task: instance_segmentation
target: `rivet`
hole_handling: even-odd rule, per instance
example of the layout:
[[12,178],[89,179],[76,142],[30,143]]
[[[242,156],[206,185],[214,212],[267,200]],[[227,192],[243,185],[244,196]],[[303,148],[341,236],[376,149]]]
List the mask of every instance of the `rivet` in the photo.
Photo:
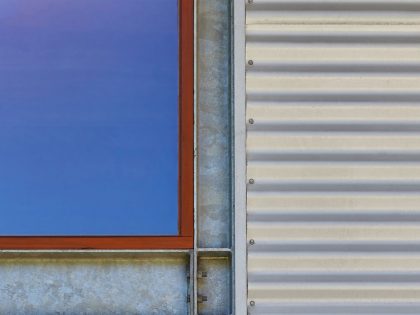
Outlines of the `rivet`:
[[255,182],[255,180],[251,178],[250,180],[249,178],[249,184],[254,184]]
[[253,239],[252,238],[249,242],[250,245],[255,245],[255,240]]
[[254,124],[255,120],[254,122],[254,119],[251,118],[248,120],[249,124]]
[[249,65],[253,65],[254,64],[253,60],[249,60],[248,63]]
[[255,301],[250,301],[250,303],[249,303],[251,307],[254,307],[255,305]]

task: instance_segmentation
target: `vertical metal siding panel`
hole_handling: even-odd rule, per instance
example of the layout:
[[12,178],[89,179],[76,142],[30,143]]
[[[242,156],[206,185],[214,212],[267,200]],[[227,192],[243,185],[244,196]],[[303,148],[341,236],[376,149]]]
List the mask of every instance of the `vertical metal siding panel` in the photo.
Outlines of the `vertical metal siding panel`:
[[247,60],[246,88],[247,96],[247,174],[249,182],[247,189],[248,238],[256,243],[248,247],[248,293],[250,314],[420,314],[420,0],[254,0],[247,4]]

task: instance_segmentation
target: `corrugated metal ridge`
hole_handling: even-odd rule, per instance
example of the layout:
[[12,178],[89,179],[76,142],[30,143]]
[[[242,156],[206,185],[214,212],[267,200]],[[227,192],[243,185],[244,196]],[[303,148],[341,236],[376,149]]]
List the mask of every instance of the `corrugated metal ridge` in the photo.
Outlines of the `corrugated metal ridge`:
[[400,11],[405,12],[420,11],[420,1],[416,0],[345,0],[341,1],[333,0],[257,0],[249,7],[251,11],[266,10],[289,11],[320,11],[324,12],[335,11],[372,11],[376,13],[383,11],[392,11],[390,12]]
[[357,314],[372,315],[376,314],[381,315],[405,315],[409,314],[411,315],[420,313],[420,303],[410,303],[410,305],[399,303],[392,304],[388,303],[363,303],[356,305],[352,302],[342,303],[312,303],[310,304],[301,302],[296,304],[287,303],[282,305],[270,304],[255,307],[255,312],[262,315],[275,314],[281,314],[330,315],[338,315]]
[[410,24],[412,25],[420,23],[420,2],[417,0],[346,0],[342,1],[332,0],[298,0],[294,1],[288,0],[254,0],[247,5],[247,23],[250,24],[350,24],[369,25]]
[[297,73],[300,75],[314,73],[321,73],[325,74],[332,73],[339,73],[343,74],[348,73],[362,73],[368,75],[368,74],[385,73],[392,75],[407,74],[412,73],[417,74],[420,70],[420,62],[400,62],[396,61],[395,63],[383,62],[357,62],[353,61],[331,62],[301,62],[297,63],[287,62],[282,62],[277,60],[269,61],[271,60],[254,62],[253,66],[248,68],[248,75],[263,73],[267,75],[271,73]]

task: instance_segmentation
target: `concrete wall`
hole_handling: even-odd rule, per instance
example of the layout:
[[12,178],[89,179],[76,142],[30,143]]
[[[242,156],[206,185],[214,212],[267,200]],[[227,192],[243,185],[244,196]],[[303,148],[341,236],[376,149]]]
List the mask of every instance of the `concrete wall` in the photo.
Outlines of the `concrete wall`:
[[165,255],[158,257],[142,254],[120,254],[110,253],[93,255],[56,253],[52,254],[34,254],[30,255],[16,254],[3,254],[0,261],[0,314],[177,314],[182,315],[187,314],[187,305],[186,301],[188,282],[186,268],[188,264],[188,256],[179,254],[175,256]]

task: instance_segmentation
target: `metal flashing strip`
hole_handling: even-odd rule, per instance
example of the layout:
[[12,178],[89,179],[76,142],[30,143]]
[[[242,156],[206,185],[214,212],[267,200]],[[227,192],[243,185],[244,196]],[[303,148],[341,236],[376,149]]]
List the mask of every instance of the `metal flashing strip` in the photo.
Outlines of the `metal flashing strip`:
[[239,315],[243,315],[247,314],[247,266],[246,219],[246,153],[245,143],[246,139],[245,106],[246,102],[245,79],[245,0],[233,1],[233,18],[234,36],[233,40],[234,46],[234,92],[234,171],[234,183],[235,187],[234,206],[235,217],[234,218],[234,288],[235,289],[234,314]]

